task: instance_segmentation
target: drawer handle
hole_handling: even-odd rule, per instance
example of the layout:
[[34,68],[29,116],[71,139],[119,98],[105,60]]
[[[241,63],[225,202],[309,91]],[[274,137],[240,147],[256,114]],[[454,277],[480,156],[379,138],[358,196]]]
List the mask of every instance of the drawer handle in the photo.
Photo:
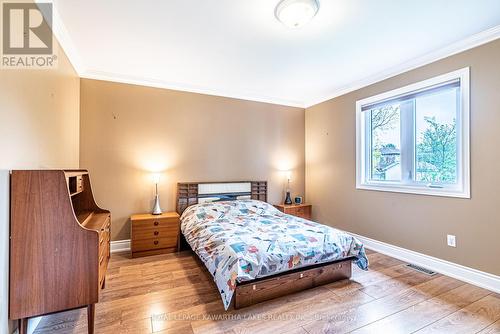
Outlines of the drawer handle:
[[155,221],[154,224],[156,226],[160,225],[159,224],[159,222]]
[[156,236],[160,233],[158,231],[154,231],[154,235]]
[[156,239],[154,242],[154,245],[158,245],[158,241]]

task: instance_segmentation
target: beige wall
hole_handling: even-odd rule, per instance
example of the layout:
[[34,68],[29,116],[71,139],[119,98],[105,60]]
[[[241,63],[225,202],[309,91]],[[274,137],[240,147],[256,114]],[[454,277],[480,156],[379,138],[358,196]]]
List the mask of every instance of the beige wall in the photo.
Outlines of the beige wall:
[[8,226],[9,222],[8,211],[4,209],[9,207],[9,198],[8,169],[69,168],[79,168],[79,78],[64,53],[62,49],[58,48],[58,68],[48,70],[0,70],[0,232],[0,243],[2,250],[0,254],[0,333],[8,333],[8,265],[9,261],[8,246]]
[[81,109],[80,166],[90,170],[95,196],[98,203],[112,212],[112,240],[129,239],[129,216],[135,213],[148,212],[152,209],[153,185],[150,179],[150,171],[163,171],[160,187],[160,195],[163,211],[175,210],[176,182],[193,181],[266,180],[269,184],[269,202],[281,202],[285,176],[278,170],[289,168],[293,170],[293,194],[304,194],[304,109],[234,99],[100,81],[81,79]]
[[[500,275],[500,241],[500,179],[497,174],[500,170],[500,93],[500,40],[488,44],[442,60],[306,109],[306,196],[314,206],[314,218],[321,222],[371,238],[495,274]],[[472,196],[471,200],[360,190],[355,190],[355,101],[361,99],[467,66],[471,67],[471,182]],[[457,235],[457,249],[446,246],[446,234]]]
[[79,159],[79,78],[61,48],[59,48],[57,69],[31,70],[0,70],[0,169],[53,168],[78,167]]

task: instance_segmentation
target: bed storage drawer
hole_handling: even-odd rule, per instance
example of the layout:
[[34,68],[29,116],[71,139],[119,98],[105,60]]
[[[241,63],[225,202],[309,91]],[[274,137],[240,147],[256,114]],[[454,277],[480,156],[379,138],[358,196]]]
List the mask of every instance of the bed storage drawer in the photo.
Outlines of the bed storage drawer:
[[288,273],[284,273],[272,276],[238,284],[235,295],[234,306],[237,309],[282,296],[338,280],[351,278],[351,264],[352,258],[325,265],[318,265],[307,269],[303,268],[302,270],[298,269]]

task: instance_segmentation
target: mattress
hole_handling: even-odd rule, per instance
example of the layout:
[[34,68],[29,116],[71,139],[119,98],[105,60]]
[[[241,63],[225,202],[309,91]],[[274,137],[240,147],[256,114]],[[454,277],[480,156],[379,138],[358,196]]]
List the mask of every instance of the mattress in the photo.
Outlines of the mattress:
[[367,270],[368,262],[362,243],[347,233],[334,228],[280,212],[270,204],[254,200],[235,200],[193,205],[187,208],[181,216],[181,231],[194,252],[198,255],[214,278],[226,310],[230,305],[237,283],[267,276],[311,265],[339,260],[354,256],[354,262],[362,269]]

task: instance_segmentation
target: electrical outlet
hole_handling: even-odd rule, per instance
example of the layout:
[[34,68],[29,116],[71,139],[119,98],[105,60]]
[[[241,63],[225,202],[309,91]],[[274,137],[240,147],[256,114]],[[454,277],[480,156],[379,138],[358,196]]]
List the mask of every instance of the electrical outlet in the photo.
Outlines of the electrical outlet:
[[456,247],[456,236],[454,235],[447,235],[447,245],[451,247]]

